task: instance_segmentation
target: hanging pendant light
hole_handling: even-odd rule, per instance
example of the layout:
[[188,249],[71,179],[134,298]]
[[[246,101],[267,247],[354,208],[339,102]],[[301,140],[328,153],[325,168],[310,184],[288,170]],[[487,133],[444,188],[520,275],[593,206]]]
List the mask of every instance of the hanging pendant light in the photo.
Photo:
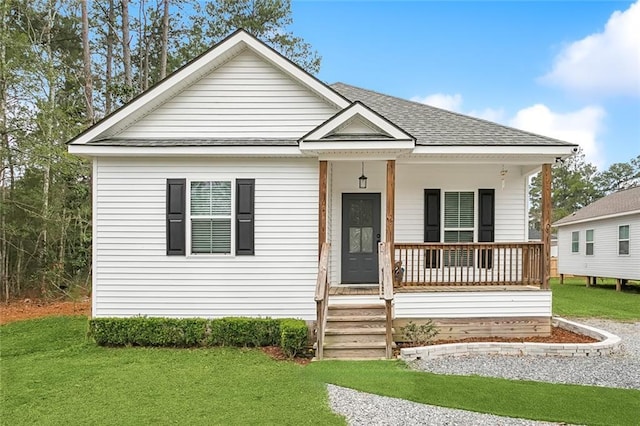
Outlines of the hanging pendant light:
[[364,173],[364,162],[362,162],[362,173],[360,177],[358,178],[359,182],[359,189],[366,189],[367,187],[367,178]]

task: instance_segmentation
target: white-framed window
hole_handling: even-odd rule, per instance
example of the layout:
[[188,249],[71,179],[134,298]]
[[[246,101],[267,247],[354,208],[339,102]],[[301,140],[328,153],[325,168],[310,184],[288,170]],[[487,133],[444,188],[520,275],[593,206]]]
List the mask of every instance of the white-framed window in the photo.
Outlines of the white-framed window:
[[579,253],[579,231],[574,231],[573,230],[572,235],[571,252],[574,253]]
[[205,181],[195,180],[190,182],[189,193],[190,253],[195,254],[232,254],[232,193],[233,181],[227,180]]
[[630,225],[619,225],[618,240],[618,255],[629,255],[630,253],[629,247],[630,237]]
[[[444,192],[444,243],[467,242],[474,242],[474,216],[475,212],[474,203],[474,192],[470,191],[461,191],[457,192]],[[443,253],[445,266],[473,266],[473,251],[465,250],[448,250]]]
[[592,229],[590,230],[586,230],[585,236],[586,246],[586,255],[590,256],[594,254],[594,230]]

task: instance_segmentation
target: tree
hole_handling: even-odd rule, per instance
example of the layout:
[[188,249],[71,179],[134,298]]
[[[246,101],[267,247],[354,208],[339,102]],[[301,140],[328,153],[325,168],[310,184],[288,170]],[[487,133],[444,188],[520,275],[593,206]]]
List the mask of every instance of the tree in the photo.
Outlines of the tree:
[[203,52],[206,47],[213,45],[237,29],[242,28],[265,42],[307,71],[314,74],[319,71],[321,59],[317,53],[301,38],[295,36],[286,29],[292,22],[290,0],[218,0],[205,2],[201,7],[197,2],[194,7],[196,12],[192,17],[192,30],[188,35],[188,41],[178,52],[182,63]]
[[606,194],[620,190],[640,185],[640,154],[626,163],[614,163],[605,171],[599,174],[596,179],[596,184],[601,191]]
[[82,20],[82,39],[83,57],[84,91],[86,106],[87,121],[90,126],[94,121],[93,98],[93,90],[91,64],[91,53],[89,39],[89,31],[88,0],[81,0]]
[[[552,223],[568,215],[589,204],[604,195],[594,182],[597,175],[597,167],[585,161],[584,153],[580,151],[576,155],[554,165],[552,169]],[[537,174],[530,183],[530,204],[529,217],[530,227],[539,230],[541,221],[541,192],[542,188],[541,175]]]

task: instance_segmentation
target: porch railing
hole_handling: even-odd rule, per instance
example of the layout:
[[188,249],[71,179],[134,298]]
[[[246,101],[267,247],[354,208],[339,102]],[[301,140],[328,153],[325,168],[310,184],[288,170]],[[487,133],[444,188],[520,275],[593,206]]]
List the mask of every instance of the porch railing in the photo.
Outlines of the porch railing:
[[317,321],[316,328],[316,341],[317,345],[316,352],[316,358],[320,360],[323,359],[323,347],[324,333],[326,326],[326,320],[328,309],[328,297],[329,293],[328,274],[328,268],[330,244],[326,242],[322,244],[318,270],[317,280],[315,293],[316,309],[316,317]]
[[543,280],[543,243],[522,242],[520,243],[395,243],[395,262],[402,262],[402,270],[395,279],[395,287],[424,286],[465,286],[476,285],[481,286],[504,285],[541,285]]
[[391,360],[393,347],[393,324],[392,304],[394,296],[394,265],[392,262],[392,256],[389,247],[386,243],[382,242],[379,245],[378,255],[379,273],[379,290],[380,298],[385,301],[385,336],[386,358]]

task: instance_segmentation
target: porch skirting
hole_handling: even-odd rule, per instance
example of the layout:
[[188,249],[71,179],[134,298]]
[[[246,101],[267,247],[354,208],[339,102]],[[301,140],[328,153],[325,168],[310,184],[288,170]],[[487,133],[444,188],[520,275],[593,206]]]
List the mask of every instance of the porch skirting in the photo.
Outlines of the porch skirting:
[[[452,340],[479,337],[496,337],[513,338],[539,336],[549,336],[551,332],[551,317],[520,317],[500,318],[438,318],[432,320],[439,332],[435,339],[442,340]],[[410,321],[418,325],[424,324],[428,319],[422,318],[397,318],[393,320],[394,334],[394,341],[401,342],[405,340],[400,330]]]

